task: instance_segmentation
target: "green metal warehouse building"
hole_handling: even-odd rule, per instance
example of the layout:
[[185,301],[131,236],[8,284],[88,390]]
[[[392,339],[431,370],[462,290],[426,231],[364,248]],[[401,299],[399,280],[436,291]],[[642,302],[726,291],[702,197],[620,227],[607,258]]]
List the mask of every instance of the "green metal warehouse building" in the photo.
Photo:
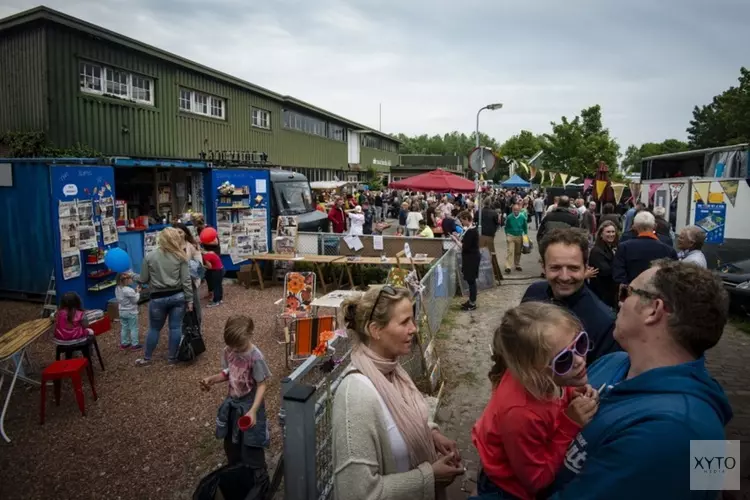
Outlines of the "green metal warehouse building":
[[385,174],[399,164],[397,139],[289,96],[282,95],[151,46],[45,7],[38,7],[0,20],[0,133],[43,132],[52,144],[63,149],[78,144],[89,147],[105,156],[124,156],[142,158],[215,161],[224,158],[289,168],[304,174],[311,180],[357,180],[370,166]]

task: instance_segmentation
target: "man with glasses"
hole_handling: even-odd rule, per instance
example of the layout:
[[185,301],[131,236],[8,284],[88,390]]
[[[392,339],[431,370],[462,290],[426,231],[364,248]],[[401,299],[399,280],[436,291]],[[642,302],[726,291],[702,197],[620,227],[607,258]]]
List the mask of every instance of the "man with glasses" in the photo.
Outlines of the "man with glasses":
[[614,337],[626,351],[604,357],[588,369],[589,384],[599,389],[600,401],[597,414],[572,442],[556,478],[555,493],[551,498],[556,500],[590,498],[654,500],[659,499],[716,499],[716,491],[691,491],[691,473],[694,463],[691,453],[691,440],[725,440],[724,426],[732,419],[732,410],[722,389],[706,370],[704,353],[720,341],[728,317],[728,297],[720,281],[709,271],[692,264],[661,259],[622,289]]
[[587,356],[588,366],[603,355],[620,350],[619,346],[613,337],[615,317],[613,311],[596,296],[585,284],[588,255],[588,237],[581,229],[552,229],[541,241],[539,249],[546,281],[539,281],[529,286],[522,298],[522,302],[533,301],[551,302],[565,308],[579,319],[587,332],[591,342],[590,350]]

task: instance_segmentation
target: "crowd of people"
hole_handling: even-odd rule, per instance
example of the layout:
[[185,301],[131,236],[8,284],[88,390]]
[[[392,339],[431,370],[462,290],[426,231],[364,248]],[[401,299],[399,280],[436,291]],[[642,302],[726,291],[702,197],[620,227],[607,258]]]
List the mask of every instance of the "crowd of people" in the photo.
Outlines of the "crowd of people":
[[[721,440],[733,414],[725,393],[706,370],[704,354],[720,341],[728,315],[728,297],[720,281],[700,263],[671,256],[650,261],[617,292],[617,315],[586,283],[594,250],[589,233],[579,227],[549,228],[539,244],[545,279],[529,286],[519,305],[507,311],[496,327],[491,347],[492,368],[489,375],[493,387],[487,405],[470,434],[482,462],[473,499],[663,499],[714,499],[717,491],[690,490],[690,440]],[[358,299],[348,299],[343,306],[349,335],[355,343],[351,365],[335,395],[333,409],[334,490],[336,499],[445,499],[445,488],[466,470],[455,441],[443,435],[437,425],[429,420],[425,401],[397,360],[408,353],[416,331],[412,302],[407,291],[385,286],[371,289]],[[643,210],[631,218],[639,233],[653,226],[653,215]],[[617,235],[616,221],[604,220],[599,230],[610,247]],[[689,232],[677,239],[693,241]],[[642,241],[640,233],[631,241]]]

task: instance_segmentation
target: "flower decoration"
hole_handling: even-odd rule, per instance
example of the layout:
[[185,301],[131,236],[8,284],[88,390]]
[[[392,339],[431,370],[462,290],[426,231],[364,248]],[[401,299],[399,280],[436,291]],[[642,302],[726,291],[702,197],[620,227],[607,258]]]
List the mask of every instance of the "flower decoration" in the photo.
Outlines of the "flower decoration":
[[297,312],[299,309],[301,304],[299,299],[294,295],[289,294],[286,299],[286,308],[288,312],[293,313]]
[[287,280],[287,291],[291,294],[295,295],[303,291],[306,287],[305,278],[302,274],[298,273],[290,273]]
[[306,286],[304,290],[301,291],[300,295],[303,303],[308,303],[312,302],[312,294],[313,296],[312,287],[310,286]]
[[319,357],[323,356],[327,353],[328,347],[326,342],[320,344],[314,348],[312,354],[315,356]]

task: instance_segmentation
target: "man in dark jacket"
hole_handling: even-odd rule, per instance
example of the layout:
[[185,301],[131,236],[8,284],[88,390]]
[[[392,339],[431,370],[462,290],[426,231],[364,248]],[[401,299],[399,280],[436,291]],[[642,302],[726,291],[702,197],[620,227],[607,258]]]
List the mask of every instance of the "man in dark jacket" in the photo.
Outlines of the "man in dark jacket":
[[654,215],[646,211],[641,211],[635,217],[633,223],[633,229],[637,236],[620,243],[613,262],[613,278],[621,287],[626,286],[640,274],[647,269],[651,267],[651,263],[655,260],[666,258],[677,260],[678,256],[674,248],[663,243],[655,233],[656,224]]
[[603,355],[621,350],[613,336],[615,313],[585,286],[588,251],[588,237],[581,229],[567,228],[569,229],[553,229],[545,236],[540,245],[540,252],[546,280],[531,284],[522,298],[522,302],[533,301],[551,302],[568,310],[580,320],[590,339],[591,349],[587,356],[587,366]]
[[558,201],[557,208],[546,214],[537,232],[537,241],[541,242],[545,234],[552,229],[562,229],[579,227],[579,219],[577,214],[571,210],[569,197],[565,196],[561,196]]

